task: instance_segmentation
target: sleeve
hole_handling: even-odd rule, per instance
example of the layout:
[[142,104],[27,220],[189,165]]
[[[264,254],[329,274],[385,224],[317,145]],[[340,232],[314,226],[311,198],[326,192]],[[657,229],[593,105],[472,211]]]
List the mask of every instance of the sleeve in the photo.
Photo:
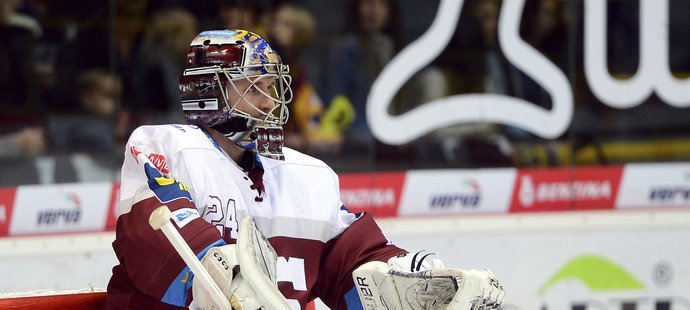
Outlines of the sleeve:
[[344,309],[361,307],[358,295],[355,289],[352,274],[355,269],[366,262],[375,261],[386,261],[390,258],[406,251],[390,243],[384,235],[372,217],[366,213],[347,227],[339,237],[328,242],[326,253],[322,260],[317,281],[313,292],[328,306],[332,309]]
[[[116,230],[116,237],[113,246],[117,258],[128,279],[124,282],[133,286],[141,293],[168,304],[178,306],[187,306],[191,300],[191,286],[194,276],[161,231],[154,231],[148,222],[151,211],[162,205],[166,205],[172,212],[175,226],[200,259],[210,247],[224,244],[217,229],[200,217],[189,192],[184,184],[163,175],[157,166],[152,163],[144,149],[150,150],[151,145],[138,132],[128,141],[126,159],[123,168],[122,188],[126,190],[120,194],[122,196]],[[160,149],[154,149],[159,155]]]

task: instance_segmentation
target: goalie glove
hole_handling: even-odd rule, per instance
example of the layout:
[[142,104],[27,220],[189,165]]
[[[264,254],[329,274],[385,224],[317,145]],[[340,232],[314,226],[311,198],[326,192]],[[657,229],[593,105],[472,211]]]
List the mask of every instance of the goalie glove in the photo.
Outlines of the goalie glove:
[[[218,286],[228,300],[230,300],[237,289],[241,281],[239,277],[240,267],[239,261],[237,257],[237,246],[233,244],[210,248],[201,260],[202,266],[206,269],[213,280]],[[193,302],[190,306],[191,309],[200,310],[221,310],[221,306],[216,304],[210,295],[211,291],[204,287],[200,282],[194,281],[192,286]]]
[[391,258],[387,263],[375,261],[364,264],[353,272],[353,277],[363,308],[367,310],[426,309],[472,310],[499,309],[503,301],[504,295],[503,289],[490,270],[468,270],[444,268],[442,263],[438,259],[428,263],[424,260],[425,256],[418,260],[419,252],[413,256],[408,254]]
[[[277,273],[276,269],[277,255],[275,251],[261,232],[256,226],[254,221],[250,216],[241,221],[237,244],[211,248],[202,259],[202,263],[225,296],[231,302],[232,309],[239,310],[271,309],[282,310],[291,309],[277,287]],[[192,287],[193,297],[192,309],[219,310],[220,306],[214,303],[209,291],[200,284],[194,283]]]

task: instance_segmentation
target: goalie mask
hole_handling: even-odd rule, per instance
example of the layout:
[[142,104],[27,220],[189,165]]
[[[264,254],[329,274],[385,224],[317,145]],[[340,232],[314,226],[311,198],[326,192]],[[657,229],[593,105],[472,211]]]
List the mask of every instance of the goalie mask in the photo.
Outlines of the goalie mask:
[[274,159],[283,159],[282,148],[284,140],[282,126],[288,120],[288,111],[286,105],[292,98],[288,65],[283,64],[279,56],[262,37],[248,31],[235,29],[205,31],[199,34],[192,40],[187,57],[186,68],[179,80],[179,87],[184,117],[191,124],[219,131],[236,142],[249,141],[243,147],[253,147],[257,154]]

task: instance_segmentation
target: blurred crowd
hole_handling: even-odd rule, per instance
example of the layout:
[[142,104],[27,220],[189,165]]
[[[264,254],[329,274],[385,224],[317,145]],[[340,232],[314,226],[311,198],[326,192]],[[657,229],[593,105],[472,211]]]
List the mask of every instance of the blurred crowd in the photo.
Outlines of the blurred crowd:
[[[438,167],[491,167],[557,164],[555,151],[546,147],[536,156],[533,147],[544,142],[518,128],[487,123],[456,126],[433,133],[405,146],[383,145],[372,136],[366,121],[366,95],[381,70],[403,47],[421,35],[430,26],[439,3],[407,0],[288,1],[274,0],[71,0],[0,0],[0,186],[53,182],[116,181],[124,151],[122,147],[130,132],[139,125],[184,122],[180,112],[177,80],[183,69],[189,41],[201,30],[220,28],[244,28],[265,36],[291,68],[293,95],[285,144],[328,160],[336,168],[346,170],[399,169]],[[429,100],[454,94],[473,93],[497,93],[522,98],[548,109],[552,100],[542,88],[508,62],[498,46],[497,31],[501,0],[466,0],[454,37],[441,55],[405,85],[389,110],[393,114],[402,114]],[[527,0],[520,29],[520,36],[562,69],[578,88],[576,102],[588,102],[593,100],[581,81],[582,1]],[[636,22],[636,11],[625,5],[611,16],[625,15],[621,20]],[[612,57],[615,70],[634,73],[635,62],[625,63]],[[630,29],[619,29],[620,34],[629,36]]]

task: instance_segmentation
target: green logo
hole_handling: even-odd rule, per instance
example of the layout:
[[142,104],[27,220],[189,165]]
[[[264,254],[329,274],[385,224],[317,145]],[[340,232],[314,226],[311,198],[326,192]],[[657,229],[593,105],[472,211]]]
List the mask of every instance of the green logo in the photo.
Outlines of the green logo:
[[644,285],[627,271],[611,261],[605,258],[593,255],[583,255],[575,258],[565,265],[548,280],[539,290],[540,295],[553,286],[562,281],[569,280],[579,280],[592,291],[598,292],[616,290],[637,290],[644,289]]

